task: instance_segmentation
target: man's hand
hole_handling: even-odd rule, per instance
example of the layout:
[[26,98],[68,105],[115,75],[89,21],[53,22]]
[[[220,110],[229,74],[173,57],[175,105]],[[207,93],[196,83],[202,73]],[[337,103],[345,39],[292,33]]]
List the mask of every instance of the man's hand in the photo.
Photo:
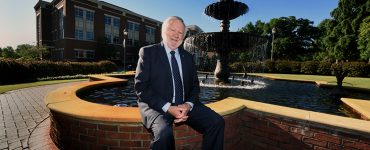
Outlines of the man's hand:
[[187,114],[190,110],[191,109],[191,105],[187,103],[182,103],[184,104],[178,105],[178,107],[183,108],[184,111],[181,112],[185,115],[187,115]]
[[178,119],[184,117],[184,116],[183,112],[187,110],[184,108],[183,108],[176,106],[170,106],[168,110],[168,113],[172,115],[174,118]]
[[185,122],[188,118],[187,112],[188,113],[190,111],[191,107],[191,105],[187,103],[183,103],[185,104],[178,105],[177,107],[181,108],[182,112],[181,110],[181,115],[179,115],[184,117],[179,118],[174,120],[175,123]]
[[172,115],[172,116],[176,118],[174,121],[176,123],[178,123],[186,121],[188,119],[188,115],[187,114],[191,108],[191,106],[189,104],[185,103],[177,106],[170,106],[168,110],[168,113]]

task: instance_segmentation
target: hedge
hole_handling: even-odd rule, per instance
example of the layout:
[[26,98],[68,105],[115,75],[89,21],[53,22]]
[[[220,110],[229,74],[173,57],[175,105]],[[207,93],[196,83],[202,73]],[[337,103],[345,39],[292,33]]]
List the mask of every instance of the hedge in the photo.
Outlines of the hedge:
[[[274,73],[295,74],[302,74],[325,75],[334,75],[332,65],[335,63],[324,61],[321,62],[317,61],[307,61],[303,62],[289,61],[273,61],[267,60],[262,63],[260,62],[255,63],[253,62],[237,62],[230,64],[230,67],[233,72],[243,72],[243,66],[246,66],[247,72],[260,73]],[[348,76],[355,77],[370,77],[370,64],[363,62],[341,62],[342,64],[341,66],[343,70],[348,70]]]
[[116,64],[110,61],[90,62],[63,62],[41,61],[25,61],[10,59],[0,59],[0,84],[20,83],[21,82],[35,81],[39,78],[55,77],[60,76],[71,76],[81,74],[108,73],[109,72],[116,71],[118,67]]

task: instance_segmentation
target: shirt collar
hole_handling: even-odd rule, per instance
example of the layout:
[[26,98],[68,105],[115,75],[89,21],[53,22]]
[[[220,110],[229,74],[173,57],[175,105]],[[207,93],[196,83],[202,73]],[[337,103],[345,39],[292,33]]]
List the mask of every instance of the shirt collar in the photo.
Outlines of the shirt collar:
[[[170,54],[171,50],[172,51],[163,41],[163,44],[167,54]],[[174,51],[177,52],[174,54],[179,54],[178,51],[179,51],[177,47]]]

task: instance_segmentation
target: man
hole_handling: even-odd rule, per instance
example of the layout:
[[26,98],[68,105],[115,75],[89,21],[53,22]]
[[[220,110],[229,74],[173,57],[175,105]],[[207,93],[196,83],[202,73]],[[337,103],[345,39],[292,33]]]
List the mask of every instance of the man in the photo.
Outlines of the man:
[[197,131],[203,134],[203,142],[202,149],[213,150],[223,149],[224,135],[224,119],[212,110],[198,101],[198,97],[200,89],[195,65],[193,57],[190,53],[179,47],[183,41],[185,34],[185,25],[182,19],[176,16],[173,16],[166,19],[162,25],[162,42],[157,44],[144,47],[140,49],[138,64],[136,69],[135,82],[135,89],[136,93],[139,98],[138,103],[144,126],[152,132],[154,137],[150,145],[151,149],[158,150],[175,150],[175,145],[172,128],[173,123],[178,124],[184,123],[187,124]]

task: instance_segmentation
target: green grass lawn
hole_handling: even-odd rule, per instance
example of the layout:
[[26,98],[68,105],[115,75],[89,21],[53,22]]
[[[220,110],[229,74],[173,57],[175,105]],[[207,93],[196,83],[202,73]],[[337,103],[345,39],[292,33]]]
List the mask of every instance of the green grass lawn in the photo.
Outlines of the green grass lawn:
[[[325,81],[329,83],[329,84],[336,85],[336,80],[335,76],[330,76],[312,75],[307,75],[289,74],[276,74],[258,73],[254,73],[255,75],[262,76],[267,75],[276,77],[284,79],[304,80],[319,81]],[[368,89],[370,90],[370,78],[351,77],[346,77],[343,82],[343,86],[352,87],[354,87]]]
[[69,82],[84,81],[89,79],[70,79],[68,80],[54,80],[46,81],[42,81],[27,83],[14,84],[8,85],[0,85],[0,94],[9,91],[24,88],[36,86],[46,85],[53,84]]

